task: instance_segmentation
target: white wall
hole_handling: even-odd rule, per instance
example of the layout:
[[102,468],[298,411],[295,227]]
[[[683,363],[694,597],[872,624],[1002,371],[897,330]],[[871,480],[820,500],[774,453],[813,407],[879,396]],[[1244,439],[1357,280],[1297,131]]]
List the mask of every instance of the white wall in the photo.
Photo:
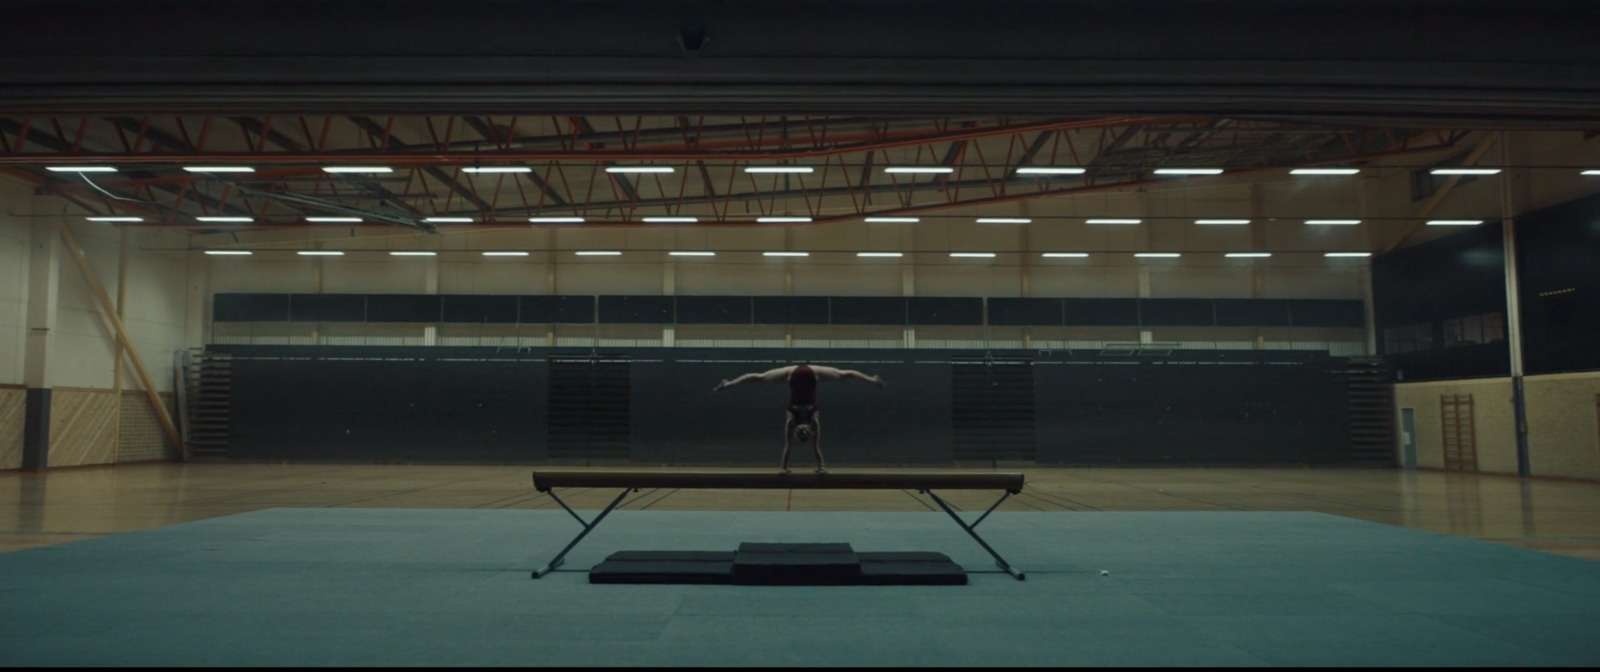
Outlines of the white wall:
[[31,212],[30,191],[27,187],[8,180],[0,179],[0,384],[23,384],[26,326],[26,311],[29,257],[29,218],[17,215]]

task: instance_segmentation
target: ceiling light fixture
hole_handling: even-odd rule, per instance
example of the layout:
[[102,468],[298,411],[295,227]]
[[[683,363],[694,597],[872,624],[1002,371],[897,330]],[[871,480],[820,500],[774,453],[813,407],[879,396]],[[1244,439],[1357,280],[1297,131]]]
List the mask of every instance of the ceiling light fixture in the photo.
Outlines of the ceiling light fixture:
[[675,172],[675,168],[668,166],[610,166],[605,169],[605,172],[615,174],[658,174],[671,173]]
[[1372,252],[1329,252],[1324,254],[1325,257],[1336,258],[1344,257],[1353,258],[1369,257],[1372,256]]
[[1434,175],[1494,175],[1502,172],[1501,169],[1495,168],[1436,168],[1429,171]]
[[643,217],[642,221],[648,223],[694,223],[698,222],[698,217],[662,216],[652,216],[648,217]]
[[388,253],[392,256],[405,256],[428,257],[437,256],[437,253],[432,251],[391,251]]
[[898,258],[904,256],[902,252],[858,252],[855,256],[866,258]]
[[1591,169],[1587,170],[1583,170],[1580,174],[1586,176],[1600,176],[1600,169]]
[[195,218],[202,222],[225,223],[247,223],[255,221],[252,217],[238,216],[199,216]]
[[588,251],[576,251],[574,255],[581,256],[619,256],[623,253],[621,251],[601,250],[592,250]]
[[744,172],[751,174],[806,174],[814,172],[814,167],[808,166],[748,166],[744,168]]
[[1264,258],[1273,256],[1268,252],[1240,252],[1236,253],[1226,253],[1224,257],[1233,258]]
[[1017,174],[1022,175],[1071,175],[1084,174],[1087,170],[1084,168],[1068,167],[1022,167],[1017,169]]
[[1291,175],[1314,175],[1318,176],[1353,175],[1359,173],[1361,169],[1353,168],[1297,168],[1290,171]]
[[86,218],[86,221],[95,222],[142,222],[145,220],[141,217],[133,216],[91,216]]
[[777,216],[769,217],[758,217],[757,222],[760,223],[809,223],[813,221],[811,217],[799,217]]
[[1224,169],[1214,168],[1161,168],[1155,170],[1153,174],[1160,175],[1215,175],[1223,173]]
[[1305,225],[1332,226],[1351,226],[1360,224],[1362,220],[1314,219],[1312,220],[1305,220]]
[[1085,220],[1087,224],[1096,225],[1135,225],[1143,223],[1141,219],[1095,218]]
[[305,217],[305,221],[313,223],[359,223],[365,221],[359,217],[323,216]]
[[868,223],[916,223],[920,222],[920,218],[916,217],[867,217],[863,220]]
[[551,217],[532,217],[527,220],[531,223],[583,223],[586,221],[584,217],[562,216],[555,216]]
[[250,251],[240,250],[205,250],[204,253],[211,256],[249,256],[254,253]]
[[313,250],[309,251],[298,251],[297,254],[303,256],[342,256],[346,253],[342,251],[332,251]]
[[1141,258],[1176,258],[1182,255],[1179,253],[1165,253],[1148,252],[1144,253],[1135,253],[1134,256]]
[[1432,226],[1474,226],[1483,224],[1483,220],[1428,220],[1425,225]]
[[427,223],[470,223],[475,221],[470,217],[436,216],[434,217],[426,217],[422,220]]
[[1087,258],[1090,254],[1079,252],[1046,252],[1041,255],[1042,257],[1049,258]]
[[952,252],[948,255],[953,258],[994,258],[997,253],[989,252]]
[[390,173],[394,172],[392,168],[381,166],[326,166],[321,169],[326,173],[350,173],[357,174],[364,173],[375,174]]
[[884,167],[883,172],[891,174],[947,174],[955,172],[953,167],[933,166],[900,166],[896,167]]
[[110,173],[117,172],[116,168],[108,166],[51,166],[46,169],[52,172],[87,173]]
[[669,256],[681,256],[704,257],[709,257],[717,255],[714,251],[668,251]]
[[474,166],[472,167],[464,167],[462,170],[467,173],[531,173],[533,168],[525,166]]
[[810,252],[784,251],[769,251],[763,253],[763,256],[772,257],[808,257]]
[[240,166],[184,166],[183,169],[188,172],[199,173],[252,173],[256,170],[252,167]]
[[1032,223],[1032,219],[1028,218],[978,218],[975,223],[982,224],[1028,224]]
[[1193,222],[1197,225],[1248,225],[1252,221],[1248,219],[1198,219]]
[[484,251],[481,256],[492,257],[524,257],[529,256],[530,253],[525,251]]

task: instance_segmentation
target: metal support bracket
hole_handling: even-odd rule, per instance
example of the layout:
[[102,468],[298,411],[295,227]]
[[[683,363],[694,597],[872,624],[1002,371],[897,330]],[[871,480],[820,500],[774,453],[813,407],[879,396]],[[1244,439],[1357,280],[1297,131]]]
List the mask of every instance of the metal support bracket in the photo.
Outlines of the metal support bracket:
[[993,557],[997,566],[1018,580],[1025,580],[1025,573],[1015,569],[975,532],[975,528],[1005,501],[1012,493],[1007,491],[981,516],[976,521],[969,525],[941,498],[931,490],[919,490],[931,498],[965,531],[987,552]]
[[564,563],[565,556],[611,512],[620,505],[626,495],[635,489],[624,489],[603,511],[602,511],[591,521],[586,521],[568,506],[551,490],[547,492],[560,506],[570,514],[583,526],[583,530],[570,542],[547,564],[533,573],[531,578],[538,579],[559,567]]

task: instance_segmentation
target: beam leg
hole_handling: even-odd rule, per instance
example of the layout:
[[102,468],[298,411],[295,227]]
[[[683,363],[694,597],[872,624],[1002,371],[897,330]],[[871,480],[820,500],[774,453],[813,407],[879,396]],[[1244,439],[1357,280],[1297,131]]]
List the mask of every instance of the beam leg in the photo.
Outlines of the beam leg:
[[564,563],[565,556],[612,511],[621,503],[623,499],[633,489],[625,489],[592,521],[586,522],[561,501],[552,490],[549,494],[565,509],[575,517],[583,526],[583,530],[547,564],[533,573],[531,578],[537,579],[553,571]]
[[[1015,569],[979,536],[975,531],[976,524],[969,525],[953,511],[951,507],[931,490],[921,490],[931,498],[965,531],[987,552],[993,557],[997,566],[1018,580],[1025,580],[1025,573]],[[998,502],[988,510],[991,512],[998,506]],[[1005,493],[1000,501],[1004,500],[1011,493]],[[987,511],[978,522],[987,517]]]

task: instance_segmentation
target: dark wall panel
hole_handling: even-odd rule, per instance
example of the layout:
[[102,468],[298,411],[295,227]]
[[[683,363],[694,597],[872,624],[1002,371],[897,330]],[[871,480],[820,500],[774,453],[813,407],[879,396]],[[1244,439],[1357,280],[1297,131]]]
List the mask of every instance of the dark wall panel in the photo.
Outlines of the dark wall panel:
[[992,298],[987,301],[989,324],[1000,326],[1057,326],[1063,324],[1063,303],[1062,299],[1042,298]]
[[420,361],[262,360],[242,358],[233,361],[229,456],[250,459],[403,462],[532,462],[545,458],[545,363],[535,360],[504,362]]
[[519,313],[518,322],[526,324],[590,324],[595,322],[595,298],[591,296],[571,296],[545,295],[543,296],[523,296],[518,299]]
[[[1491,313],[1506,314],[1503,227],[1496,222],[1375,257],[1372,263],[1373,305],[1380,351],[1401,380],[1420,380],[1509,375],[1509,348],[1504,340],[1480,345],[1445,347],[1443,325],[1446,320]],[[1414,327],[1427,331],[1431,345],[1421,351],[1399,352],[1388,336],[1390,329]]]
[[599,322],[605,324],[670,324],[674,322],[673,305],[673,298],[669,296],[598,296]]
[[334,294],[295,294],[290,296],[290,320],[296,322],[360,322],[365,321],[366,295]]
[[1205,299],[1144,299],[1139,301],[1140,322],[1141,326],[1212,326],[1215,321],[1212,301]]
[[443,295],[442,321],[448,323],[495,323],[499,324],[516,323],[518,319],[518,297],[507,295]]
[[759,296],[753,298],[754,320],[756,324],[829,324],[829,300],[825,297],[775,297]]
[[905,325],[907,313],[906,299],[898,297],[833,297],[829,299],[830,305],[830,323],[844,325]]
[[1068,326],[1139,326],[1139,307],[1137,299],[1064,299],[1064,308],[1063,323]]
[[1296,299],[1287,301],[1289,310],[1291,325],[1299,327],[1334,327],[1361,328],[1366,326],[1365,306],[1361,301],[1339,300]]
[[[949,464],[950,419],[948,365],[839,361],[836,353],[796,351],[793,359],[742,362],[635,362],[633,366],[632,425],[633,459],[637,463],[746,464],[777,467],[781,454],[788,388],[782,384],[750,384],[714,393],[710,391],[718,381],[802,361],[852,368],[884,377],[888,388],[847,382],[825,383],[819,392],[819,422],[824,457],[829,465],[910,464]],[[815,465],[811,445],[796,443],[791,456],[791,467],[808,469]]]
[[1134,365],[1081,363],[1035,366],[1035,382],[1039,463],[1116,465],[1121,464],[1321,464],[1349,461],[1347,388],[1322,367],[1307,365],[1237,365],[1149,363]]
[[907,322],[912,325],[955,325],[978,326],[983,324],[983,298],[974,298],[911,297],[907,299]]
[[1600,288],[1600,196],[1594,196],[1536,212],[1518,219],[1516,230],[1518,246],[1525,363],[1528,373],[1536,374],[1600,369]]
[[290,294],[253,294],[219,293],[213,296],[213,320],[220,322],[281,322],[289,320]]
[[680,324],[751,324],[753,316],[752,298],[737,296],[682,296],[675,298],[676,321]]
[[1214,301],[1217,326],[1289,326],[1289,306],[1287,301],[1268,299],[1219,299]]
[[442,313],[442,302],[439,295],[373,294],[367,296],[366,320],[370,322],[413,323],[437,323],[441,321]]

